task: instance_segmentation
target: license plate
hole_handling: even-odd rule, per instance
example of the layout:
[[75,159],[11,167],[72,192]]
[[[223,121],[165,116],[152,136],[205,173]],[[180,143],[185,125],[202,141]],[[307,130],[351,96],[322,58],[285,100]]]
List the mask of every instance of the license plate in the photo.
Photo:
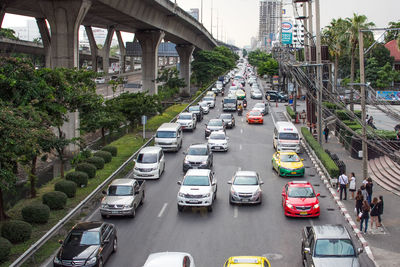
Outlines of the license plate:
[[197,204],[201,202],[198,201],[187,201],[191,204]]
[[219,146],[218,146],[214,148],[217,149],[219,150],[223,148]]
[[120,212],[118,211],[113,211],[110,213],[114,214],[118,214]]
[[305,212],[300,212],[300,215],[307,215],[309,213]]
[[249,199],[242,199],[242,202],[249,202]]
[[296,172],[291,172],[291,174],[296,174]]

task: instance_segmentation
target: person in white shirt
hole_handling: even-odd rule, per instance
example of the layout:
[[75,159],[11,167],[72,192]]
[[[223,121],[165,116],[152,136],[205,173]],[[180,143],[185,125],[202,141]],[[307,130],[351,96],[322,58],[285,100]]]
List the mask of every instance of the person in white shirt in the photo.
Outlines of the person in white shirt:
[[347,184],[349,183],[348,178],[345,174],[346,173],[344,173],[339,176],[338,180],[340,187],[340,200],[342,200],[342,194],[344,190],[344,200],[348,199],[347,198]]
[[349,185],[349,190],[351,193],[351,198],[349,199],[353,199],[356,197],[354,196],[356,189],[356,180],[354,172],[352,172],[351,175]]

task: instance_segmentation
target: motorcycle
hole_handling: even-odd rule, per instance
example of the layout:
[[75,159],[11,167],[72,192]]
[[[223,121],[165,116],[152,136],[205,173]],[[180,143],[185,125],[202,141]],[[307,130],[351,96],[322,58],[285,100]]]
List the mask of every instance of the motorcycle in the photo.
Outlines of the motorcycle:
[[246,109],[247,107],[247,102],[243,102],[243,108]]
[[224,91],[221,91],[221,95],[224,96]]
[[243,108],[242,107],[238,107],[238,116],[242,116],[243,110]]

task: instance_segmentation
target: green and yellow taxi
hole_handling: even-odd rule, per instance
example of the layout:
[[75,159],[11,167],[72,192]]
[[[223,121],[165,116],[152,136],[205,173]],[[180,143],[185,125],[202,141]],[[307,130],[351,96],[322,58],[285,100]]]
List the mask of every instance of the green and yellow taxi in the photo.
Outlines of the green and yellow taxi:
[[305,170],[304,164],[303,163],[303,159],[302,159],[298,156],[296,152],[292,152],[286,151],[288,152],[276,152],[273,154],[272,161],[272,168],[277,171],[277,173],[281,176],[304,176]]
[[242,99],[246,98],[246,94],[245,91],[244,91],[240,89],[238,89],[237,91],[236,89],[236,94],[237,100],[244,100]]
[[229,258],[227,258],[229,259],[225,262],[224,267],[233,267],[237,266],[238,267],[271,267],[270,263],[267,258],[258,256],[234,256]]

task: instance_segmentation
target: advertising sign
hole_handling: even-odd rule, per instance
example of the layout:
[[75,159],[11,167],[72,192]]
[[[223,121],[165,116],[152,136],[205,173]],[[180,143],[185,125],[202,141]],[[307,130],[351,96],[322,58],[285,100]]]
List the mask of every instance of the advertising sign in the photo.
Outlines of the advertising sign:
[[292,22],[288,21],[283,21],[281,25],[282,31],[282,41],[281,39],[282,44],[292,44],[293,39],[292,37],[292,33],[293,27]]
[[400,101],[400,91],[378,91],[377,90],[376,95],[377,100],[396,101]]

